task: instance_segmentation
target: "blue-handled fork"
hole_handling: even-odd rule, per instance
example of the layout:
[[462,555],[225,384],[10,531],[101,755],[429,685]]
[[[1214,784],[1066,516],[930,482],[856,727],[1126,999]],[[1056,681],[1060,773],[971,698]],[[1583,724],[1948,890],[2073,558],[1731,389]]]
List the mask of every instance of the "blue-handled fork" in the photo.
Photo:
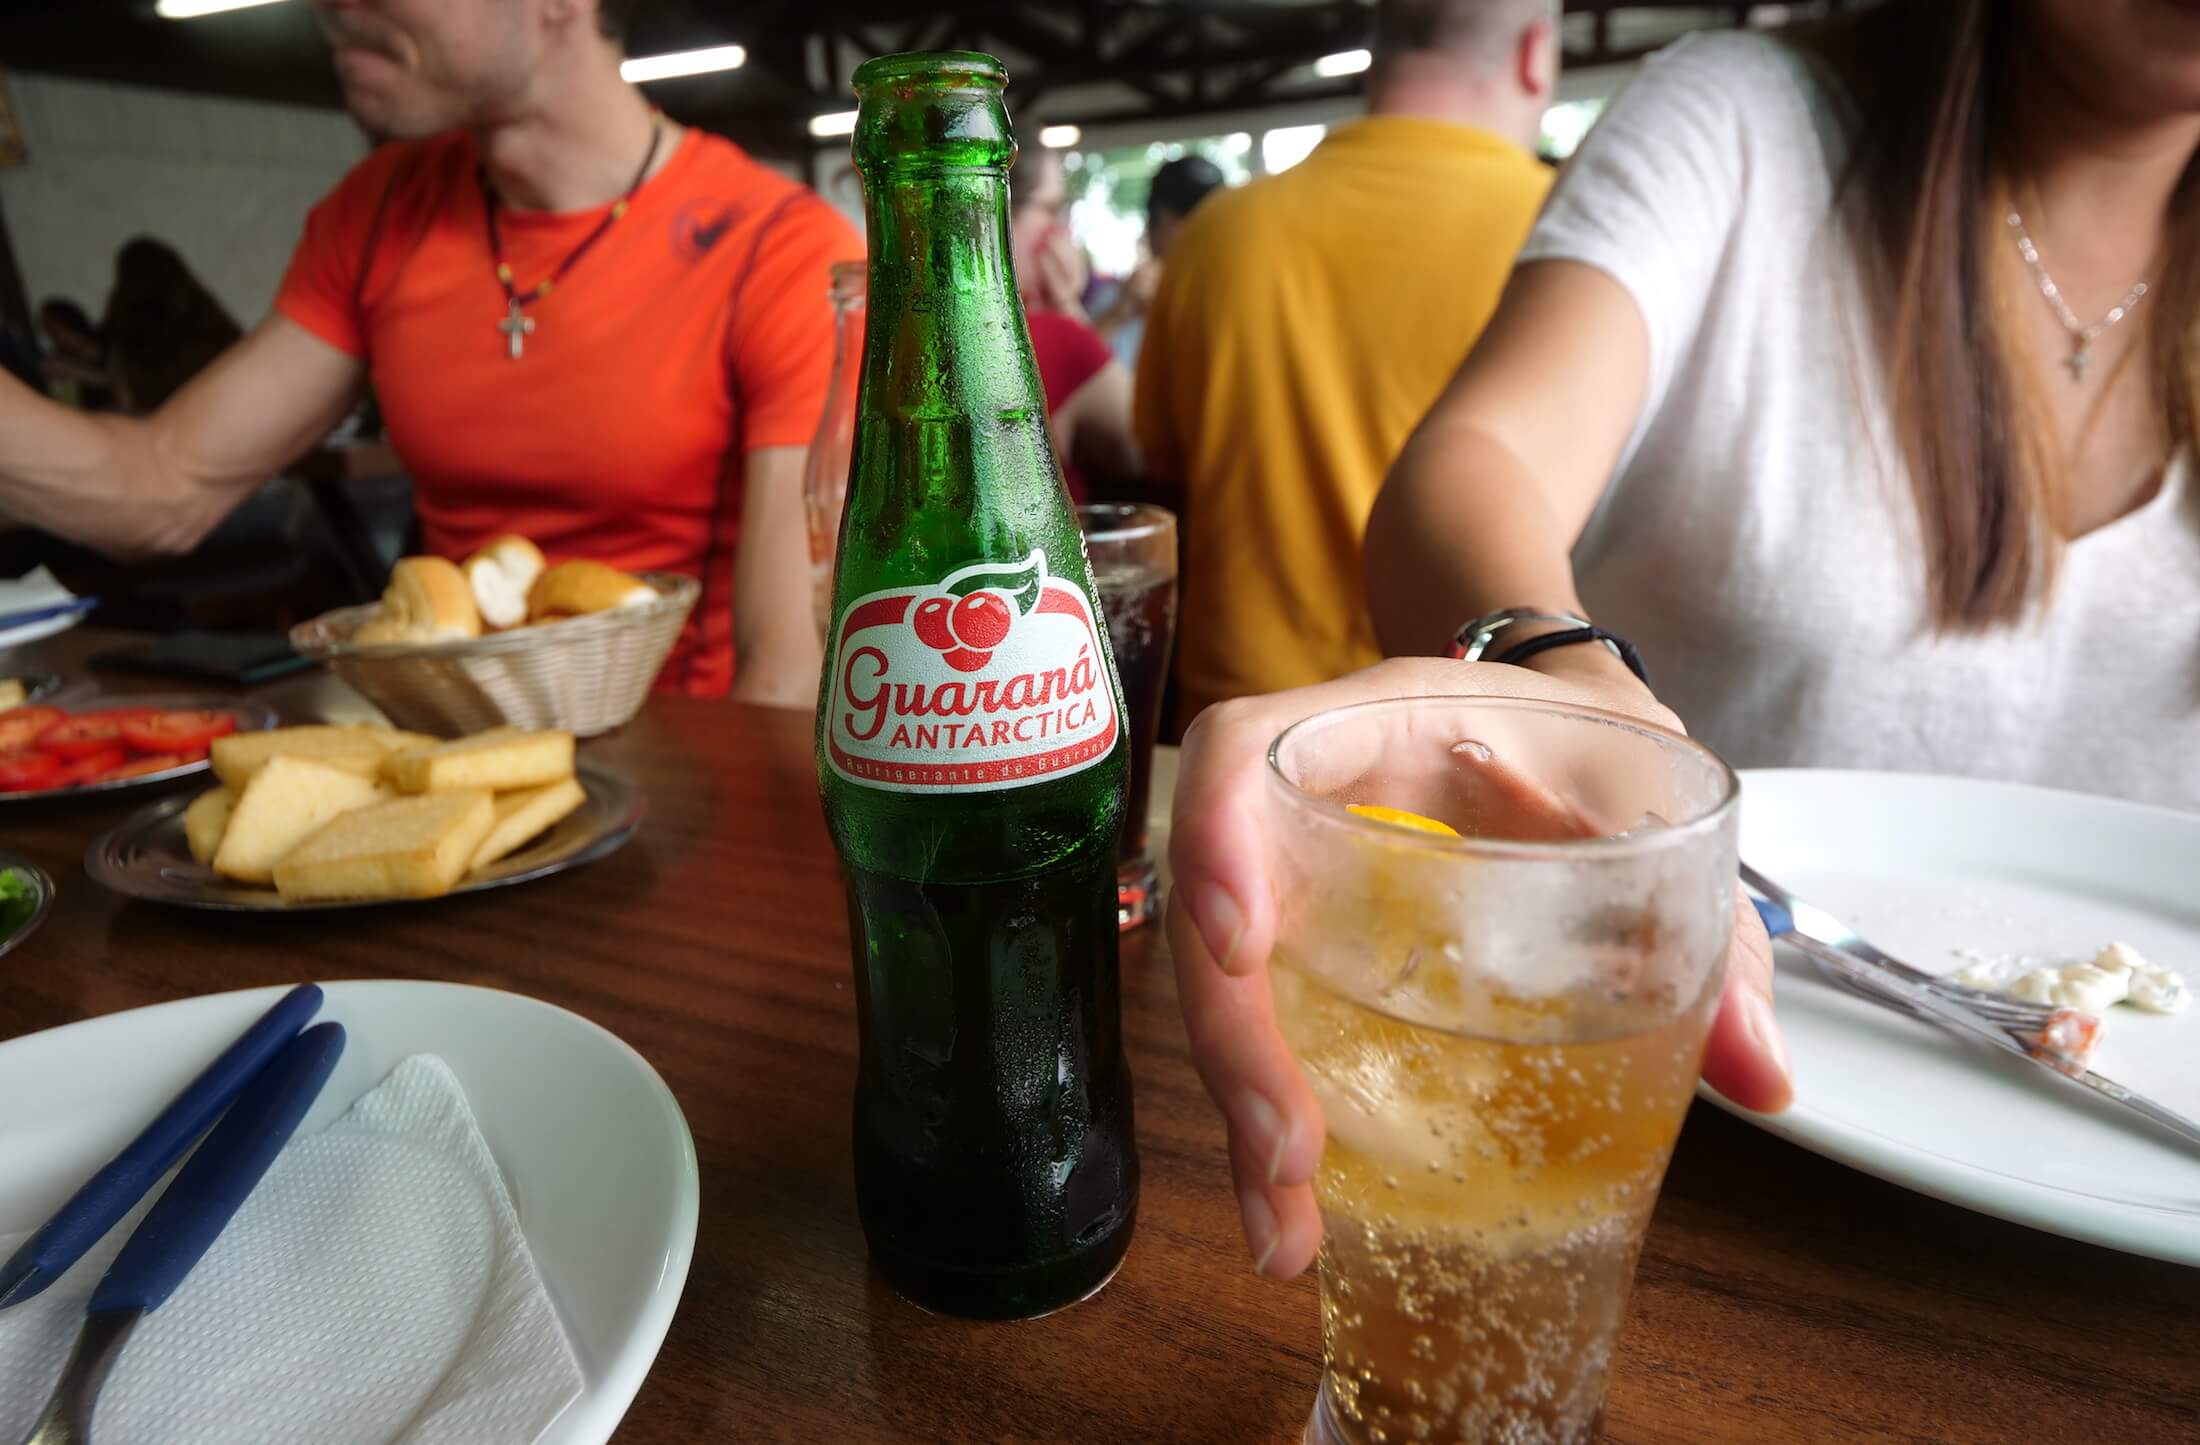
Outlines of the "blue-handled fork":
[[323,990],[307,983],[291,990],[188,1084],[162,1112],[91,1178],[0,1266],[0,1309],[29,1300],[53,1283],[134,1207],[216,1120],[251,1079],[302,1030],[323,1003]]

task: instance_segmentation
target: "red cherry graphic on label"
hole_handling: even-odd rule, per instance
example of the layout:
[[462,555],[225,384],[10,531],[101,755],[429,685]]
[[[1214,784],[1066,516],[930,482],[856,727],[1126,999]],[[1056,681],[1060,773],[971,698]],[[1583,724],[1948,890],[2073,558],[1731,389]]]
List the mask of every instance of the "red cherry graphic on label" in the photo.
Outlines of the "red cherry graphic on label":
[[967,673],[978,671],[987,665],[992,655],[989,650],[977,650],[966,648],[958,648],[945,652],[943,660],[952,668]]
[[986,651],[997,647],[1008,637],[1014,613],[1007,599],[997,592],[980,590],[962,599],[953,609],[952,624],[955,635],[967,647]]
[[946,597],[934,597],[925,600],[918,605],[912,621],[913,628],[920,641],[937,651],[946,652],[958,644],[950,626],[950,615],[954,607],[954,599]]

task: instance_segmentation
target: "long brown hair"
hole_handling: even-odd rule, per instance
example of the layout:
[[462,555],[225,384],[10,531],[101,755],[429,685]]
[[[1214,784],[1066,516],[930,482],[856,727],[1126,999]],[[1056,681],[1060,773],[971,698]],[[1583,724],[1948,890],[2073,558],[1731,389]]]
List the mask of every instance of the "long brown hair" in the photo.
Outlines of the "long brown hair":
[[[2068,526],[2064,457],[2024,366],[2022,333],[2006,310],[2025,286],[2004,231],[2008,178],[2000,144],[2015,113],[2019,7],[2010,0],[1893,0],[1807,42],[1844,75],[1862,117],[1842,191],[1843,217],[1856,228],[1871,296],[1882,298],[1875,318],[1896,436],[1909,467],[1920,520],[1931,617],[1942,631],[1976,630],[2017,619],[2049,594]],[[2200,425],[2200,163],[2187,165],[2171,211],[2182,219],[2147,300],[2149,382],[2172,449],[2194,444]]]

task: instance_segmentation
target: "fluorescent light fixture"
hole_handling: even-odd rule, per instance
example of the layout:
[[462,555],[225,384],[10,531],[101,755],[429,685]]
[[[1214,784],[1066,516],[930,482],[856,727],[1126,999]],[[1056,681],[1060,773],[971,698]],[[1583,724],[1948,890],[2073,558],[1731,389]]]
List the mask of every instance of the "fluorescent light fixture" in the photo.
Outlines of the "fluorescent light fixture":
[[1064,124],[1044,126],[1039,133],[1039,139],[1042,146],[1052,149],[1063,149],[1076,145],[1081,138],[1081,129],[1075,125]]
[[1316,60],[1313,65],[1314,74],[1323,78],[1336,78],[1364,72],[1370,68],[1372,61],[1371,51],[1364,49],[1355,49],[1325,55]]
[[628,59],[621,64],[621,78],[637,84],[677,77],[733,70],[745,64],[746,52],[741,45],[723,45],[711,47]]
[[815,115],[810,119],[808,128],[813,137],[826,138],[853,134],[859,112],[852,110]]
[[155,13],[163,18],[175,20],[198,18],[225,12],[278,2],[278,0],[156,0]]

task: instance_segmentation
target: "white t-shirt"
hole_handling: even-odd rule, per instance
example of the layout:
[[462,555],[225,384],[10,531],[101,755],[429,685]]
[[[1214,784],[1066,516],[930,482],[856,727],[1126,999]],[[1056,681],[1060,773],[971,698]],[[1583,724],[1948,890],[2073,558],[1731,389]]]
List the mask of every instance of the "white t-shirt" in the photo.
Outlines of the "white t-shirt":
[[1877,768],[1992,776],[2200,809],[2200,489],[2182,457],[2146,506],[2069,544],[2046,613],[1985,634],[1937,635],[1923,584],[1921,525],[1892,432],[1855,255],[1830,210],[1847,148],[1847,101],[1816,63],[1768,37],[1730,33],[1687,40],[1646,63],[1569,164],[1520,259],[1585,261],[1614,276],[1640,306],[1650,337],[1650,378],[1643,416],[1573,555],[1580,594],[1591,615],[1641,646],[1659,697],[1734,765]]

